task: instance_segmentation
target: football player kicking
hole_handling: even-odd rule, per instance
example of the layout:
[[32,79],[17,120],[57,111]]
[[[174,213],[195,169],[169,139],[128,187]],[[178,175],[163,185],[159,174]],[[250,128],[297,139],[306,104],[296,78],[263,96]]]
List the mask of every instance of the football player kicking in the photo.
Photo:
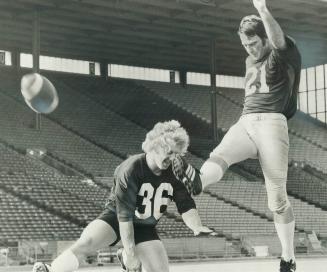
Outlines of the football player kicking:
[[209,158],[202,166],[200,172],[200,178],[185,179],[187,187],[194,194],[198,193],[205,187],[220,180],[227,168],[233,164],[249,158],[258,158],[264,175],[268,198],[268,205],[274,216],[275,227],[282,246],[282,258],[280,264],[280,272],[294,272],[296,268],[293,243],[295,222],[292,208],[288,199],[286,188],[289,142],[287,120],[293,116],[297,109],[297,93],[299,85],[301,68],[301,56],[294,41],[290,37],[285,36],[280,26],[272,16],[267,8],[265,0],[252,0],[260,16],[252,15],[244,17],[241,21],[238,33],[242,44],[248,54],[246,61],[245,90],[245,99],[243,112],[238,122],[230,128],[219,145],[214,149]]
[[179,178],[178,174],[173,172],[171,162],[178,156],[183,156],[187,151],[189,144],[189,137],[185,129],[180,126],[179,122],[173,120],[168,122],[157,123],[151,131],[147,133],[146,138],[142,145],[144,153],[131,156],[123,162],[116,168],[114,176],[114,185],[105,209],[102,214],[85,228],[80,237],[72,246],[61,254],[52,262],[51,266],[43,263],[34,263],[33,272],[69,272],[77,270],[81,261],[85,259],[88,254],[109,245],[114,245],[121,239],[123,247],[123,252],[119,252],[118,256],[125,271],[132,272],[141,272],[141,265],[146,271],[157,272],[169,272],[168,258],[164,247],[156,231],[155,227],[161,217],[166,210],[169,203],[173,200],[186,225],[193,231],[195,235],[202,233],[213,233],[210,229],[202,225],[194,201]]

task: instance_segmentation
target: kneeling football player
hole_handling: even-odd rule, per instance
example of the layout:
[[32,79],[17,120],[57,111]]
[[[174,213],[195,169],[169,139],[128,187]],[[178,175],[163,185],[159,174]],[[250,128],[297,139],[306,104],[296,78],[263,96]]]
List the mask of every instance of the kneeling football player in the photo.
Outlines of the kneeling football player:
[[[36,263],[33,268],[33,272],[69,272],[77,270],[81,261],[85,259],[88,254],[109,245],[114,245],[121,239],[124,250],[119,252],[118,256],[125,271],[141,271],[143,266],[146,271],[157,272],[165,272],[169,271],[167,254],[155,228],[170,202],[174,201],[186,225],[197,235],[201,233],[212,233],[210,229],[202,225],[194,201],[181,180],[184,172],[178,173],[178,169],[183,169],[180,164],[172,168],[172,162],[179,158],[176,162],[183,163],[180,159],[187,151],[189,144],[189,137],[185,129],[180,126],[179,122],[173,120],[167,122],[157,123],[152,130],[147,133],[146,138],[142,145],[143,153],[131,156],[123,162],[116,168],[114,176],[114,185],[105,209],[102,214],[88,225],[82,233],[80,238],[68,249],[61,254],[52,262],[51,266],[43,263]],[[192,173],[194,169],[189,169],[187,164],[184,169]]]

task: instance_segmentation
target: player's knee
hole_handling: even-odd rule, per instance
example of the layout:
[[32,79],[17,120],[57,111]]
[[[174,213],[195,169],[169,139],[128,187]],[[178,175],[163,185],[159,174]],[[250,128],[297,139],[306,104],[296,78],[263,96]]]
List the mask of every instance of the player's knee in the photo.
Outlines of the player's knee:
[[80,256],[84,256],[93,251],[96,249],[95,246],[94,240],[91,236],[87,235],[82,235],[72,247],[71,249],[75,255]]
[[210,157],[202,166],[200,170],[201,175],[201,179],[203,186],[204,187],[205,187],[220,180],[223,176],[228,167],[228,165],[225,160],[217,156],[210,156]]
[[269,209],[274,213],[281,215],[287,211],[291,206],[291,205],[287,197],[284,197],[286,198],[270,201],[268,204]]
[[168,260],[163,259],[160,257],[159,256],[157,257],[152,256],[150,259],[146,258],[141,259],[142,263],[142,265],[145,271],[158,272],[169,272],[169,267]]
[[212,152],[206,162],[210,162],[214,164],[220,168],[221,168],[223,172],[224,172],[228,169],[229,165],[227,158],[226,160],[227,156],[223,153],[225,152]]
[[294,217],[293,210],[290,203],[288,202],[287,204],[282,207],[282,208],[278,210],[273,213],[274,217],[274,222],[276,223],[283,224],[287,224],[293,221],[294,221]]

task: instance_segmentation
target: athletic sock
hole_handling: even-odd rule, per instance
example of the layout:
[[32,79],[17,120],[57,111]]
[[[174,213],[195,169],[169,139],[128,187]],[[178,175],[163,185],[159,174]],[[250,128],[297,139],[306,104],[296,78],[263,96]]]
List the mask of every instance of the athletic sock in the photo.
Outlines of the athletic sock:
[[295,261],[294,248],[294,237],[295,221],[293,220],[292,222],[284,224],[282,223],[276,223],[275,221],[275,227],[280,241],[282,246],[282,256],[286,262],[290,261],[291,259]]

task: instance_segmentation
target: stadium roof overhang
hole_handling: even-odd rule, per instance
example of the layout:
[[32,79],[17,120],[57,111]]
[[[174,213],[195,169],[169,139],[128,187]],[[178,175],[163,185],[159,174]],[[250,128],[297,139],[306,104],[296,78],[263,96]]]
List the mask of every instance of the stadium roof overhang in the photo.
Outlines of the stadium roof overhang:
[[[255,13],[251,0],[9,0],[0,0],[0,48],[4,49],[28,52],[32,52],[32,40],[34,11],[38,9],[40,13],[41,35],[41,54],[48,55],[108,62],[113,63],[181,70],[204,72],[210,71],[210,41],[216,39],[216,61],[217,73],[233,75],[243,75],[245,53],[241,46],[237,33],[237,29],[241,18],[246,15]],[[295,38],[302,53],[304,67],[327,63],[327,2],[319,0],[275,0],[267,2],[273,14],[287,34]]]

